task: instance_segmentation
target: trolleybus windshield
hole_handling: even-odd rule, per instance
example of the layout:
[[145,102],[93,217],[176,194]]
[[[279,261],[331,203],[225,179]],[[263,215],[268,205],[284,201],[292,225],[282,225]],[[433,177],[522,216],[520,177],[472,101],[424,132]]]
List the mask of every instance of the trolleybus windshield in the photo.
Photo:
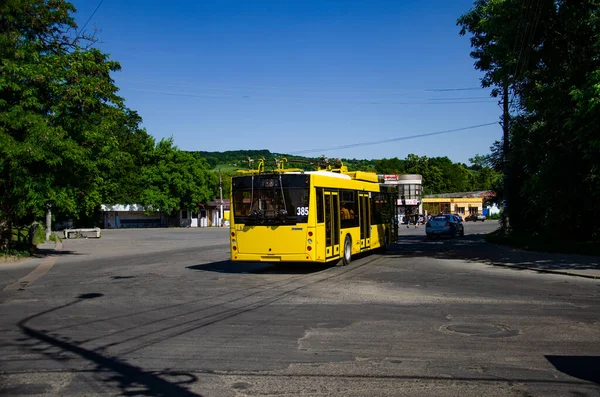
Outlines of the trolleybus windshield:
[[251,176],[240,176],[232,178],[232,187],[234,222],[238,224],[257,225],[290,225],[307,222],[309,211],[309,176],[302,174],[263,174]]

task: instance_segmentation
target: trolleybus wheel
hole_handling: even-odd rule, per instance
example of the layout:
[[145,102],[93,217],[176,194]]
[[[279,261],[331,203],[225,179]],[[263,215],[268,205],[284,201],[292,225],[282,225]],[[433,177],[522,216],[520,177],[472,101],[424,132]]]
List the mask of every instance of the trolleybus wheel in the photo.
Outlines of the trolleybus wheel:
[[347,265],[351,262],[351,258],[352,242],[350,235],[346,235],[346,236],[344,244],[343,259],[343,266]]

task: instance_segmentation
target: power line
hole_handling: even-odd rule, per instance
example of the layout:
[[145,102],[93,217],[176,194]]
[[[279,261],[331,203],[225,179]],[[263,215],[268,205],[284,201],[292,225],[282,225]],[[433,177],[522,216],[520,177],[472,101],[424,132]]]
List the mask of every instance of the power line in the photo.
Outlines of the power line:
[[478,125],[470,126],[454,129],[420,134],[412,135],[394,138],[376,141],[373,141],[358,143],[336,146],[327,148],[313,149],[309,149],[297,151],[288,154],[299,154],[337,150],[359,147],[366,146],[376,145],[386,143],[432,136],[478,128],[487,126],[496,125],[498,122],[492,122]]
[[464,100],[483,99],[495,99],[488,96],[479,96],[475,97],[452,97],[438,98],[434,98],[426,99],[430,101],[449,100]]
[[438,105],[461,104],[486,103],[495,103],[495,99],[487,97],[479,97],[475,100],[469,100],[472,98],[453,98],[449,99],[441,98],[426,98],[415,101],[396,101],[374,100],[350,100],[331,98],[316,99],[303,97],[268,96],[240,94],[235,95],[233,94],[226,95],[222,94],[164,91],[130,88],[133,91],[162,95],[185,97],[224,99],[255,100],[270,100],[296,102],[315,103],[349,104],[364,105]]
[[100,1],[96,8],[92,13],[88,19],[80,30],[80,32],[83,32],[85,28],[90,21],[98,10],[102,4],[104,0],[100,0]]
[[481,90],[484,88],[478,87],[467,87],[465,88],[446,88],[430,89],[426,89],[423,91],[440,92],[461,91],[466,91]]
[[388,90],[367,89],[352,91],[347,91],[315,89],[304,87],[282,86],[254,85],[221,85],[203,86],[189,82],[181,81],[170,81],[151,79],[122,78],[126,82],[151,84],[174,87],[196,88],[207,91],[266,91],[273,92],[273,90],[295,90],[303,92],[311,92],[341,94],[348,94],[359,95],[375,93],[398,94],[432,92],[445,92],[485,90],[487,88],[476,87],[440,88],[400,88]]
[[[530,22],[529,11],[530,7],[523,4],[523,6],[527,8],[527,13],[526,18],[527,22],[523,33],[521,47],[517,59],[513,76],[514,80],[513,85],[514,86],[518,77],[527,68],[527,64],[529,61],[529,57],[531,53],[531,48],[534,44],[535,36],[542,9],[541,8],[541,0],[537,0],[534,9],[533,0],[530,0],[531,4],[530,4],[533,15],[533,22]],[[516,108],[515,101],[515,91],[514,88],[509,101],[511,110],[512,109]],[[533,25],[531,30],[528,29],[531,24]],[[517,40],[521,37],[517,34]]]

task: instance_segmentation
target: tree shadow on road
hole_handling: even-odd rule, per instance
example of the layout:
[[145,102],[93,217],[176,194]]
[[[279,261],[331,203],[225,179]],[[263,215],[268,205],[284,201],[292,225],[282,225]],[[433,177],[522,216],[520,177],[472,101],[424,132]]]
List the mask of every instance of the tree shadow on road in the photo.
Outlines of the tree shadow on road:
[[387,254],[402,257],[429,257],[443,259],[454,259],[498,265],[512,266],[541,271],[600,270],[600,257],[596,257],[584,255],[548,253],[521,250],[505,246],[488,243],[485,239],[485,234],[479,234],[449,239],[427,240],[425,236],[401,236],[397,244]]
[[78,255],[83,255],[81,254],[71,250],[62,250],[50,248],[38,248],[33,252],[32,257],[37,258],[45,258],[45,257],[53,255],[57,256]]
[[306,263],[262,263],[240,262],[236,262],[229,260],[220,261],[188,266],[187,269],[193,270],[222,273],[245,274],[307,274],[319,272],[331,267],[330,265]]
[[[18,326],[26,337],[23,342],[31,342],[28,347],[32,350],[46,355],[52,359],[59,362],[68,361],[75,356],[94,364],[94,368],[85,372],[92,372],[102,381],[106,383],[116,383],[123,396],[154,396],[159,397],[176,396],[199,397],[200,395],[190,391],[186,386],[197,382],[198,378],[194,374],[178,371],[172,371],[167,369],[162,371],[146,371],[141,368],[125,362],[117,356],[110,357],[102,354],[101,350],[92,350],[84,348],[81,344],[68,338],[60,337],[42,330],[38,330],[28,325],[31,320],[78,303],[84,300],[97,298],[103,295],[92,293],[79,296],[76,300],[64,305],[31,316],[19,322]],[[13,392],[19,392],[18,386]]]
[[546,358],[556,369],[570,376],[598,384],[600,384],[600,356],[563,356],[547,355]]

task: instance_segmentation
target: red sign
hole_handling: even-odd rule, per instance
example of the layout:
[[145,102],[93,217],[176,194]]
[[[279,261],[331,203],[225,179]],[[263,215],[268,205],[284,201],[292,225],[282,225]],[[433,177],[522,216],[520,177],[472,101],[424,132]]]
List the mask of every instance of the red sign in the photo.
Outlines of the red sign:
[[384,175],[384,181],[398,181],[398,175]]

